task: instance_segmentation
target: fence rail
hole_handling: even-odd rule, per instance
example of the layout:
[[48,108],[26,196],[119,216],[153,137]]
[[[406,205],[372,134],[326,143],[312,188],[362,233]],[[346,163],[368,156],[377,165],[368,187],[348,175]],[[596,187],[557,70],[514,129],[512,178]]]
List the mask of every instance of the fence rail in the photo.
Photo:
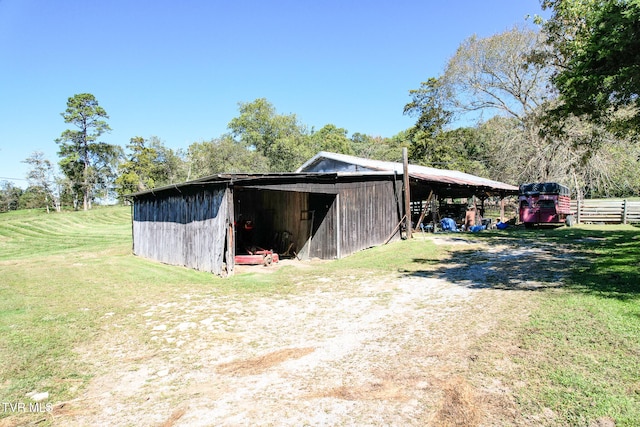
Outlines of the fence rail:
[[625,199],[587,199],[585,200],[571,201],[571,211],[575,213],[575,218],[577,223],[615,223],[619,224],[636,223],[640,223],[640,201],[629,201]]

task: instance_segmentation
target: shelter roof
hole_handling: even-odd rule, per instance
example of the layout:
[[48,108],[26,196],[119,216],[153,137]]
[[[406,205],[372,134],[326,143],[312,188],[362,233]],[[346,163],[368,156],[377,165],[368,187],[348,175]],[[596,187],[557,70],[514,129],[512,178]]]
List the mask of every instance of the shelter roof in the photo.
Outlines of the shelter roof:
[[[177,192],[214,185],[238,185],[242,186],[261,185],[282,185],[294,183],[323,183],[350,180],[373,180],[383,176],[403,174],[403,163],[382,161],[328,152],[320,152],[292,173],[270,173],[266,174],[232,173],[217,174],[181,183],[164,186],[127,195],[133,198],[171,192]],[[440,169],[409,164],[409,174],[413,186],[436,188],[441,195],[455,197],[466,197],[473,194],[482,195],[514,195],[518,193],[518,187],[504,183],[453,170]]]
[[225,173],[212,175],[189,181],[164,186],[138,192],[127,195],[129,197],[134,198],[170,192],[180,192],[186,190],[219,185],[250,186],[270,185],[273,186],[283,186],[294,183],[334,183],[339,181],[368,180],[382,179],[380,177],[391,176],[395,174],[391,171],[341,171],[337,172],[307,173],[302,172],[286,173],[271,173],[261,174],[239,173]]
[[[409,164],[408,169],[410,177],[416,180],[458,190],[465,188],[470,191],[490,193],[500,193],[505,195],[518,193],[518,187],[505,183],[454,170],[441,169]],[[399,162],[393,162],[367,159],[348,155],[326,152],[320,152],[295,171],[301,173],[308,172],[349,172],[384,171],[403,174],[403,164]]]

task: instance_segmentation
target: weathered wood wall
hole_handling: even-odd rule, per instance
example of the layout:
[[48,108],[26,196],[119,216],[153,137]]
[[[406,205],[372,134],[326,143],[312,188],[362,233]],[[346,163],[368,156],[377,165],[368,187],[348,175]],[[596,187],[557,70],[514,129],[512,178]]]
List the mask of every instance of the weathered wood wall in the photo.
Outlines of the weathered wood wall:
[[[302,251],[308,237],[310,224],[302,214],[308,210],[308,193],[289,191],[282,191],[266,189],[245,189],[237,188],[235,192],[235,198],[237,219],[249,219],[255,222],[255,239],[254,244],[265,249],[285,250],[276,246],[277,235],[286,232],[290,234],[295,245],[294,250],[298,253]],[[245,253],[247,248],[237,247],[237,253]]]
[[[251,205],[253,209],[260,209],[264,206],[279,218],[272,223],[276,229],[284,227],[295,235],[297,251],[303,258],[314,257],[325,259],[341,258],[357,251],[382,244],[389,238],[399,239],[400,231],[391,236],[401,217],[403,195],[401,176],[386,175],[388,176],[358,176],[330,182],[306,182],[271,185],[254,185],[245,188],[247,192],[252,191],[262,194],[260,200],[254,196],[251,203],[240,202]],[[304,211],[313,211],[313,230],[308,229],[310,222],[300,219],[310,218],[310,214],[303,216]],[[307,234],[310,230],[312,235],[310,243]]]
[[[402,182],[391,179],[381,180],[338,184],[339,190],[339,237],[340,241],[339,256],[343,257],[363,249],[383,244],[388,239],[401,218],[402,205]],[[396,232],[392,239],[399,239],[400,233]]]
[[271,250],[275,234],[285,231],[291,235],[299,258],[315,257],[325,259],[341,258],[363,249],[382,244],[389,238],[398,239],[400,232],[391,235],[401,218],[402,182],[393,177],[381,177],[357,177],[336,182],[306,182],[283,185],[233,186],[228,183],[184,187],[180,190],[141,194],[134,199],[133,216],[134,254],[169,264],[188,267],[221,275],[232,273],[234,252],[243,253],[244,248],[236,246],[237,233],[233,236],[233,223],[241,216],[254,221],[256,226],[256,245]]
[[338,196],[334,194],[311,193],[309,196],[309,211],[313,212],[310,217],[309,223],[312,225],[311,232],[312,237],[308,244],[306,254],[309,258],[332,259],[339,257],[338,234],[339,227],[337,222],[338,216]]
[[232,268],[233,264],[225,266],[225,251],[227,234],[233,213],[233,208],[230,204],[229,189],[225,186],[211,186],[177,194],[153,196],[149,195],[135,199],[133,210],[133,251],[137,255],[173,265],[183,266],[220,275],[227,274],[226,268]]

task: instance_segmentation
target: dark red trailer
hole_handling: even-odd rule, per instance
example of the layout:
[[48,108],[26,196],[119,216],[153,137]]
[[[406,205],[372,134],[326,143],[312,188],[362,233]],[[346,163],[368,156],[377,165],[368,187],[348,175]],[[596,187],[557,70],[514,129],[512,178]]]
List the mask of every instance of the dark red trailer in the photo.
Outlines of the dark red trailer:
[[544,183],[531,183],[519,185],[519,216],[520,222],[525,224],[526,227],[531,227],[537,224],[565,224],[572,227],[574,221],[570,206],[570,191],[566,186],[553,182],[546,182]]

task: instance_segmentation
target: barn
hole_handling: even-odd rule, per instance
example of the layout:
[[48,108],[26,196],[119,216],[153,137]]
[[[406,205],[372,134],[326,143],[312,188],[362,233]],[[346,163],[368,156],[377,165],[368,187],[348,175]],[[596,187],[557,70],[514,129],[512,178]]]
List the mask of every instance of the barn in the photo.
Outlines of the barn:
[[305,259],[313,258],[330,259],[341,258],[363,249],[401,238],[400,224],[404,216],[405,195],[412,194],[419,200],[438,191],[442,194],[516,194],[517,187],[456,172],[410,166],[410,192],[404,192],[402,163],[380,162],[332,153],[320,152],[294,173],[270,174],[221,174],[132,194],[133,254],[169,264],[189,267],[223,276],[233,274],[236,255],[262,248],[271,249],[282,255]]

